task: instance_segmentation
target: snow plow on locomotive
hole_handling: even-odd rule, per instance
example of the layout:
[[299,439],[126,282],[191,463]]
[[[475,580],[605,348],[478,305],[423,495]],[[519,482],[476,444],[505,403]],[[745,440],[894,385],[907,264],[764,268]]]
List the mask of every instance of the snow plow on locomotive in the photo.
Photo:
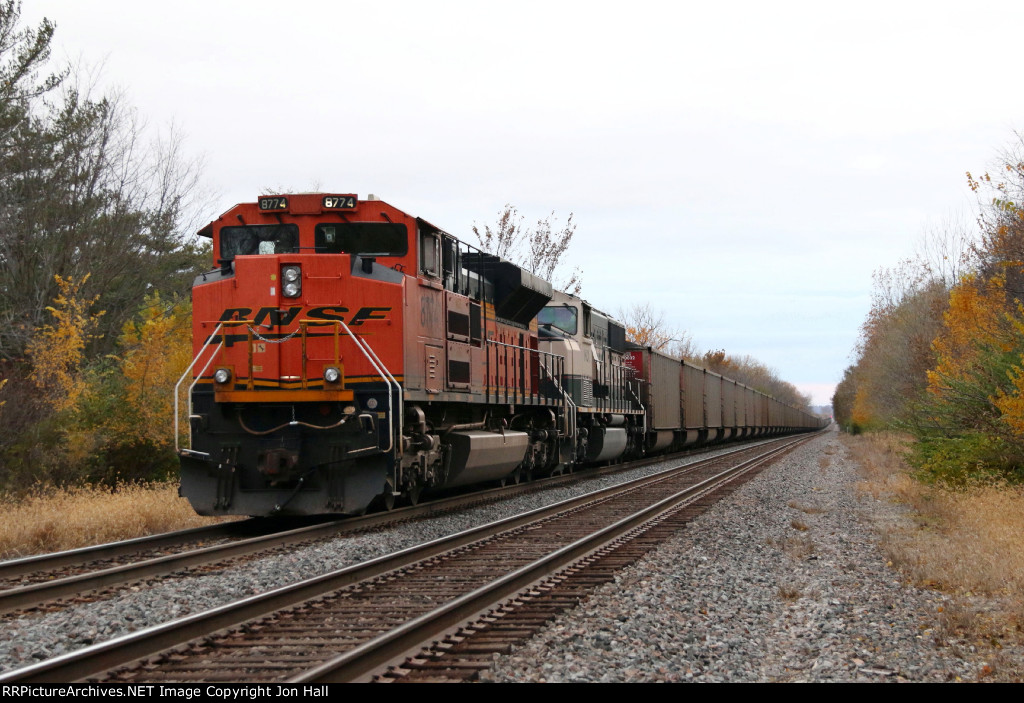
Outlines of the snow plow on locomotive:
[[[687,367],[649,350],[627,348],[623,327],[608,316],[515,265],[466,244],[424,220],[412,217],[380,200],[347,194],[299,194],[266,197],[233,207],[199,233],[211,238],[218,268],[197,277],[193,286],[193,362],[176,389],[176,406],[186,390],[188,427],[180,428],[181,492],[200,514],[287,515],[364,512],[374,501],[390,508],[399,497],[415,503],[424,491],[498,480],[517,480],[677,447],[769,432],[818,428],[818,420],[789,407],[793,415],[771,424],[768,417],[753,431],[759,401],[767,412],[774,400],[731,386],[730,429],[704,426],[679,398]],[[661,377],[675,363],[675,413]],[[702,377],[701,403],[715,384]],[[734,430],[741,403],[744,429]]]

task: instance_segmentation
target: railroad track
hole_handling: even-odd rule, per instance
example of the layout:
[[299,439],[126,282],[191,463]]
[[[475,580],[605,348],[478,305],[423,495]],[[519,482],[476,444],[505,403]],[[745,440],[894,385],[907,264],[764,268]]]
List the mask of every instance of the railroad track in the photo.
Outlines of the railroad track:
[[278,681],[311,682],[366,679],[420,651],[423,643],[480,617],[523,589],[539,594],[548,578],[560,583],[586,563],[593,563],[652,530],[654,525],[670,523],[686,504],[705,499],[728,481],[755,468],[807,438],[742,450],[691,464],[454,535],[232,604],[103,643],[0,677],[2,683],[81,680],[140,681]]
[[[447,513],[577,481],[581,476],[573,474],[542,479],[514,487],[493,488],[434,500],[428,503],[359,517],[329,520],[303,519],[301,528],[265,519],[251,519],[8,561],[0,563],[0,616],[40,608],[52,610],[100,598],[123,587],[145,580],[200,567],[208,569],[228,568],[244,558],[250,558],[342,536]],[[585,477],[616,473],[672,458],[657,457],[586,472]]]

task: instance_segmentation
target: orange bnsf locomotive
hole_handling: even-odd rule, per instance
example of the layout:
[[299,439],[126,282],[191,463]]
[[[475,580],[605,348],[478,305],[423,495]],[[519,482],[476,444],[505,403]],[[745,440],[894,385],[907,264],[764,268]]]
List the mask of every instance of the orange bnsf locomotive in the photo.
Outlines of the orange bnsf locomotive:
[[[729,431],[706,426],[706,388],[715,384],[701,376],[701,419],[685,403],[686,366],[646,349],[627,350],[623,326],[515,265],[466,244],[438,228],[371,196],[362,200],[351,194],[295,194],[267,197],[233,207],[199,233],[211,239],[218,268],[197,277],[192,288],[194,359],[175,394],[188,384],[188,447],[181,447],[181,492],[200,514],[288,515],[363,512],[375,502],[390,509],[399,496],[415,504],[424,491],[492,481],[512,481],[690,444],[821,425],[818,419],[778,404],[777,420],[737,411],[746,396],[733,390],[733,410],[709,415],[732,418]],[[696,408],[696,380],[690,379],[690,405]]]

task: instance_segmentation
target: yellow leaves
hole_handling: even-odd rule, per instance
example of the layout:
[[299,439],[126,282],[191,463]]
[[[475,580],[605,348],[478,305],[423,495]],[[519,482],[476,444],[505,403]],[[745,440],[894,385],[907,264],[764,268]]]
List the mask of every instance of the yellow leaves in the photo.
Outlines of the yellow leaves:
[[53,319],[52,323],[37,328],[27,350],[33,367],[30,377],[55,410],[61,411],[73,407],[85,386],[80,372],[86,343],[95,337],[93,333],[104,311],[93,313],[89,311],[99,298],[83,299],[80,291],[89,279],[88,274],[76,282],[72,276],[64,278],[58,275],[54,277],[58,287],[58,294],[53,300],[54,305],[45,308]]
[[992,401],[1002,414],[1002,419],[1016,435],[1024,435],[1024,371],[1018,366],[1009,371],[1011,385],[1010,389],[1000,389]]
[[668,328],[665,322],[663,314],[655,312],[648,303],[643,304],[635,304],[627,310],[620,310],[619,314],[624,323],[626,340],[642,346],[649,346],[656,350],[662,350],[670,343],[677,340],[681,335]]
[[89,277],[77,281],[57,277],[59,292],[49,309],[52,322],[39,328],[28,348],[33,367],[31,378],[56,411],[74,410],[73,421],[66,424],[63,429],[66,458],[75,463],[84,462],[103,446],[135,446],[166,447],[173,445],[173,386],[191,360],[191,311],[189,302],[163,300],[158,293],[148,294],[137,316],[125,324],[118,340],[119,354],[85,363],[85,348],[103,313],[90,313],[89,309],[99,297],[83,298],[80,291]]
[[1003,279],[999,277],[983,282],[973,277],[967,277],[951,290],[949,298],[949,306],[944,315],[944,329],[932,344],[937,357],[936,367],[928,372],[929,391],[934,394],[942,394],[949,379],[966,379],[975,373],[985,349],[1000,349],[1008,340],[1011,321],[1005,312],[1006,305]]
[[125,324],[119,339],[120,354],[117,358],[117,372],[121,385],[122,397],[118,400],[122,406],[131,410],[106,420],[106,430],[112,439],[131,444],[148,444],[152,446],[169,446],[173,441],[173,386],[191,361],[191,311],[188,302],[162,300],[157,292],[146,298],[142,309],[137,317]]
[[659,331],[655,328],[648,326],[639,326],[627,325],[625,334],[628,340],[642,346],[648,346],[660,351],[670,342],[674,340],[670,336]]
[[984,400],[991,404],[990,411],[1013,435],[1024,436],[1024,352],[1020,345],[1024,335],[1024,306],[1017,302],[1012,306],[1008,305],[1003,274],[983,282],[971,276],[950,290],[948,309],[944,317],[944,329],[934,342],[937,359],[934,369],[928,371],[928,391],[934,397],[947,402],[956,395],[974,394],[976,403]]
[[876,417],[876,413],[871,407],[871,398],[869,389],[862,385],[857,388],[850,416],[850,421],[857,426],[863,428],[871,426]]

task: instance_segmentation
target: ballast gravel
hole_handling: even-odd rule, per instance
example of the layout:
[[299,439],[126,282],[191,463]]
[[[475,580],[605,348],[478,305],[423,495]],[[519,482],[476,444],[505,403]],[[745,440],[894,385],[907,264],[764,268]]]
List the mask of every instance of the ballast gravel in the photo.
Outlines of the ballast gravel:
[[[834,431],[800,447],[690,524],[679,535],[601,589],[572,612],[551,622],[539,635],[480,674],[484,681],[927,681],[976,680],[991,670],[986,651],[948,640],[941,632],[939,611],[948,597],[906,585],[879,552],[873,523],[903,519],[901,507],[857,493],[857,468]],[[103,601],[70,606],[58,612],[7,617],[0,621],[0,671],[8,671],[54,656],[491,521],[665,468],[661,464],[444,516],[326,542],[244,564],[228,571],[168,578],[131,588]],[[1021,651],[1004,651],[1001,656],[1023,661]]]
[[180,577],[167,577],[120,591],[112,597],[101,601],[71,605],[56,612],[28,614],[0,619],[0,674],[152,626],[214,608],[242,598],[261,593],[409,547],[659,471],[681,463],[696,461],[730,450],[726,448],[719,451],[692,456],[683,461],[663,462],[613,475],[595,477],[575,484],[546,490],[455,513],[398,525],[391,528],[296,548],[286,553],[248,562],[228,570],[203,574],[188,573]]
[[908,519],[901,506],[857,492],[857,469],[834,430],[799,448],[691,523],[678,535],[604,586],[574,610],[548,624],[535,638],[497,661],[480,679],[503,682],[773,682],[838,682],[1019,680],[1024,653],[1019,646],[999,650],[955,640],[943,632],[941,613],[949,606],[949,596],[906,583],[878,550],[879,533],[871,526]]

